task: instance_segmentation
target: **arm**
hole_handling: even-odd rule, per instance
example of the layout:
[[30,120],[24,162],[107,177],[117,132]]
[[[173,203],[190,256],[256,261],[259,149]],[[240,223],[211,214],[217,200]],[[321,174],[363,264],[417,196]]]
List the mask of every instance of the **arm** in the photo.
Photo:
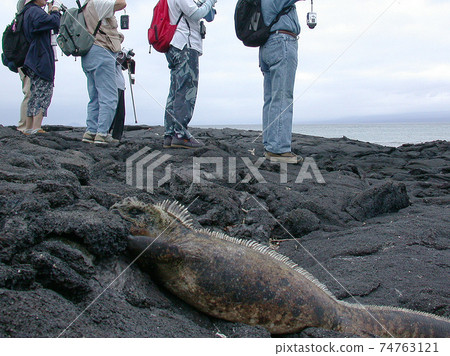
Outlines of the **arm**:
[[126,0],[92,0],[99,19],[100,20],[113,17],[115,12],[124,9],[127,5]]
[[54,1],[53,3],[49,3],[48,6],[48,11],[49,15],[52,11],[56,11],[59,12],[60,10],[60,4],[58,2]]
[[114,6],[114,12],[122,10],[127,6],[126,0],[116,0]]
[[[287,0],[284,5],[283,8],[294,5],[296,2],[301,1],[306,1],[304,0]],[[281,2],[282,4],[282,1]]]
[[31,33],[35,33],[52,30],[58,30],[60,25],[60,18],[61,16],[59,12],[55,11],[54,10],[51,14],[47,14],[43,9],[36,9],[39,11],[35,11],[32,15],[32,28]]
[[262,7],[271,12],[271,13],[275,13],[277,14],[283,10],[283,9],[293,5],[297,2],[301,1],[305,1],[303,0],[279,0],[275,1],[271,0],[262,0]]
[[203,18],[208,22],[212,22],[214,20],[216,13],[216,11],[213,7],[212,10]]
[[206,16],[211,12],[212,8],[217,1],[218,0],[205,0],[205,2],[190,16],[189,16],[192,20],[196,21],[200,20]]

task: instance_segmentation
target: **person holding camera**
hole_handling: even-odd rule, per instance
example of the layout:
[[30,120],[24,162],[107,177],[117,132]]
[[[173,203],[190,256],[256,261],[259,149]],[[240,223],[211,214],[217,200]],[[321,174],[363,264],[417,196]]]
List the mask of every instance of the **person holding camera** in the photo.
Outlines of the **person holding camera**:
[[51,3],[48,4],[48,13],[43,9],[47,3],[46,0],[25,0],[24,33],[30,44],[23,68],[24,73],[30,78],[30,96],[27,107],[26,129],[22,132],[26,134],[46,133],[41,127],[43,118],[47,114],[47,110],[50,105],[53,94],[55,71],[55,58],[53,49],[51,43],[51,30],[58,31],[60,23],[60,16],[59,8]]
[[197,96],[199,68],[199,57],[202,53],[202,41],[206,34],[204,25],[201,19],[206,18],[208,22],[214,19],[215,11],[213,7],[218,0],[168,0],[171,23],[179,23],[171,43],[170,48],[166,56],[171,73],[171,82],[165,112],[165,132],[163,148],[198,148],[205,145],[194,138],[188,130],[188,125],[192,118]]
[[271,28],[271,35],[266,43],[260,47],[259,58],[260,67],[264,77],[263,135],[263,142],[265,150],[265,156],[270,162],[299,163],[303,159],[291,151],[293,111],[293,97],[296,71],[298,63],[298,36],[301,30],[295,6],[296,2],[301,0],[261,0],[261,10],[266,25],[272,23],[280,13],[285,12]]
[[83,136],[82,141],[85,142],[105,145],[114,141],[111,135],[107,134],[110,128],[117,108],[118,98],[118,94],[116,80],[116,59],[117,55],[121,50],[121,44],[124,38],[122,34],[118,32],[118,24],[116,19],[114,13],[123,9],[126,7],[126,0],[88,0],[84,13],[87,28],[90,33],[94,33],[95,29],[101,20],[100,29],[96,35],[94,44],[88,53],[82,57],[82,67],[87,78],[89,98],[90,98],[87,109],[86,131]]

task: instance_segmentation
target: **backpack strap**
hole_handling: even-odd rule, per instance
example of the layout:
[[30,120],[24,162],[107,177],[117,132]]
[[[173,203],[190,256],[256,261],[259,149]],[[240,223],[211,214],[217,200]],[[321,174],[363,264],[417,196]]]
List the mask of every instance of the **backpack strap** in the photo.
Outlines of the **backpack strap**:
[[176,24],[178,27],[178,25],[180,22],[183,16],[184,16],[183,12],[182,12]]
[[[186,19],[186,23],[189,29],[189,34],[188,39],[189,45],[190,47],[190,36],[191,30],[188,22]],[[184,15],[183,11],[182,13],[181,11],[180,17],[179,17],[177,22],[176,25],[177,26],[178,26],[180,22]]]
[[[16,13],[14,20],[16,23],[16,31],[23,31],[24,27],[24,20],[25,12],[31,7],[31,3],[29,3],[24,6],[24,7],[20,12]],[[19,16],[22,16],[22,20],[20,21],[18,20]]]
[[296,6],[292,5],[283,9],[276,17],[269,26],[270,28],[279,21],[282,16],[290,12],[290,11]]
[[17,12],[15,16],[17,17],[18,16],[25,13],[31,6],[31,2],[27,3],[19,12]]
[[[81,6],[80,0],[76,0],[76,2],[79,8],[78,12],[80,13],[83,12],[87,5],[89,1],[90,0],[88,0]],[[101,31],[100,32],[100,28],[102,20],[99,20],[99,21],[94,31],[93,36],[93,37],[97,37],[96,36],[98,32],[105,34]]]
[[96,36],[99,31],[101,32],[100,29],[101,24],[101,20],[100,20],[97,25],[94,31],[93,36],[96,37]]

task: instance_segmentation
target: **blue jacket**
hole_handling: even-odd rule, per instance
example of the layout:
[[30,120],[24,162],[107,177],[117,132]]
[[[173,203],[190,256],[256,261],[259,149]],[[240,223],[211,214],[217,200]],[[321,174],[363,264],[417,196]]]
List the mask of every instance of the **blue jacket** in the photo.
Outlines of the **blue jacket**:
[[30,3],[25,6],[24,25],[24,31],[25,35],[30,42],[30,47],[26,57],[24,66],[26,70],[30,70],[43,79],[53,82],[55,74],[55,62],[54,53],[51,44],[51,30],[59,31],[60,21],[60,12],[54,12],[49,14],[40,7],[34,3]]
[[261,0],[261,9],[263,18],[266,25],[269,26],[276,18],[279,13],[286,7],[293,6],[291,11],[281,17],[279,21],[273,25],[271,31],[274,32],[278,30],[283,30],[292,32],[298,35],[300,34],[301,29],[296,10],[294,3],[301,0]]

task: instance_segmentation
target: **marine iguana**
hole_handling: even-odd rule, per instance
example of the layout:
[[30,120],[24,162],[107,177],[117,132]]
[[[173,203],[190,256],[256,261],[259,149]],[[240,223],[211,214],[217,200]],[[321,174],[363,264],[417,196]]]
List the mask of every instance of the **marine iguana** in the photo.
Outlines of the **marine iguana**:
[[431,314],[393,307],[379,306],[363,306],[337,300],[328,289],[311,275],[288,258],[268,247],[255,242],[232,237],[222,233],[193,227],[192,219],[186,208],[176,202],[165,201],[154,205],[145,204],[133,198],[127,198],[110,208],[132,223],[128,244],[128,248],[133,255],[138,257],[138,265],[171,292],[197,309],[211,316],[234,322],[263,326],[273,334],[284,334],[298,332],[308,327],[316,327],[364,336],[397,337],[450,337],[450,320]]

